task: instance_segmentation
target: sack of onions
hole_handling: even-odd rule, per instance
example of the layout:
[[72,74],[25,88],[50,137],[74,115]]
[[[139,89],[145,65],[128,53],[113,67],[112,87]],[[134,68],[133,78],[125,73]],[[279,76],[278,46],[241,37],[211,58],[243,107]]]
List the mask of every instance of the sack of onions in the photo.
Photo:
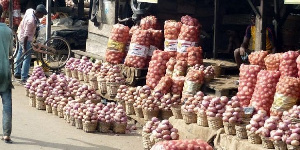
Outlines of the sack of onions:
[[145,18],[141,19],[140,26],[141,29],[143,30],[154,29],[158,29],[159,27],[158,21],[156,17],[154,16],[146,16]]
[[298,77],[300,77],[300,57],[298,56],[296,60],[298,71]]
[[196,113],[198,112],[198,108],[200,104],[201,100],[194,97],[190,97],[186,100],[188,101],[185,101],[184,105],[181,106],[181,112],[183,117],[183,121],[184,120],[186,124],[196,123],[197,121],[197,115]]
[[187,62],[189,67],[191,66],[195,66],[197,64],[203,64],[202,48],[200,47],[188,47],[187,50]]
[[178,60],[175,65],[174,68],[173,75],[172,73],[173,77],[184,76],[186,75],[187,69],[187,62],[185,61]]
[[300,124],[298,123],[296,124],[291,124],[288,126],[289,130],[287,130],[285,134],[282,139],[283,139],[283,140],[287,145],[287,149],[289,150],[293,150],[297,149],[296,150],[300,148],[300,143],[299,139],[300,135]]
[[159,124],[156,129],[152,131],[152,134],[150,138],[154,143],[156,143],[160,141],[176,140],[180,139],[179,138],[178,130],[175,128],[173,126],[168,120],[162,120]]
[[129,39],[126,45],[125,52],[124,51],[125,55],[128,53],[130,45],[131,39],[133,34],[136,30],[140,30],[139,26],[132,26],[129,31]]
[[174,95],[181,95],[182,93],[184,84],[185,78],[184,76],[180,76],[176,77],[173,77],[172,80],[171,93]]
[[271,136],[270,134],[271,132],[276,130],[277,128],[278,122],[280,121],[280,117],[276,116],[272,116],[266,120],[263,127],[260,128],[255,132],[261,136],[262,142],[263,147],[269,149],[273,149],[274,147],[273,142],[271,140],[270,136]]
[[267,112],[263,110],[259,110],[258,109],[257,114],[256,114],[251,118],[250,122],[251,123],[246,126],[248,138],[248,141],[253,144],[261,144],[262,142],[260,137],[257,131],[260,128],[264,126],[265,120],[267,120],[268,119]]
[[250,63],[250,64],[254,65],[258,65],[259,66],[263,69],[267,68],[265,66],[265,60],[264,62],[266,55],[267,57],[268,53],[269,52],[265,51],[261,50],[263,51],[256,51],[251,53],[248,58]]
[[250,103],[251,98],[255,88],[255,86],[257,79],[257,75],[259,72],[261,68],[257,65],[244,65],[242,64],[240,68],[239,80],[239,84],[237,96],[240,101],[240,102],[243,107],[247,107]]
[[201,25],[196,18],[194,18],[188,15],[183,16],[181,18],[181,22],[186,25],[195,26],[200,26],[201,28]]
[[114,120],[115,110],[114,111],[115,105],[115,103],[108,103],[107,105],[102,108],[104,109],[99,110],[98,113],[98,131],[103,132],[101,133],[105,133],[109,132],[109,130]]
[[299,55],[299,52],[297,51],[289,51],[287,52],[286,52],[282,54],[282,58],[280,62],[279,69],[279,70],[281,74],[281,76],[287,76],[294,77],[298,77],[298,72],[296,60]]
[[176,59],[173,57],[171,57],[168,61],[166,65],[167,65],[166,74],[168,76],[172,76],[173,75],[174,67],[176,63]]
[[206,111],[209,106],[210,102],[213,98],[213,96],[203,96],[205,95],[201,92],[199,92],[194,96],[198,95],[196,96],[202,99],[200,103],[199,104],[197,114],[197,125],[205,127],[208,127],[208,122],[207,118]]
[[225,111],[225,107],[228,102],[228,98],[225,96],[221,96],[223,97],[215,97],[211,100],[209,105],[206,111],[206,112],[208,123],[209,128],[214,129],[212,130],[217,130],[223,127],[223,122],[222,118],[223,114]]
[[271,114],[278,114],[278,115],[282,114],[283,111],[288,110],[294,106],[296,103],[297,105],[297,101],[300,95],[299,91],[300,89],[300,78],[290,77],[285,76],[280,78],[278,84],[277,82],[275,97],[274,95],[274,100],[271,109]]
[[211,146],[206,142],[202,140],[198,139],[187,139],[183,140],[180,140],[164,141],[157,143],[153,146],[151,150],[158,150],[156,149],[163,150],[175,149],[178,150],[186,150],[190,149],[195,150],[199,149],[200,150],[213,150],[212,146]]
[[162,77],[165,76],[166,71],[167,67],[166,64],[170,58],[169,54],[167,52],[158,50],[155,50],[153,53],[153,55],[149,64],[148,72],[146,78],[146,84],[152,89],[154,89]]
[[170,92],[172,84],[172,78],[169,76],[166,76],[162,77],[157,85],[154,89],[155,92],[159,92],[163,94],[166,94]]
[[271,54],[267,55],[264,59],[266,68],[268,70],[278,71],[279,69],[280,62],[282,55],[281,53],[274,53],[276,54]]
[[183,94],[194,94],[199,91],[202,85],[204,77],[204,75],[203,71],[191,69],[187,74],[186,77],[186,81],[185,79],[183,90]]
[[267,111],[269,115],[269,112],[271,107],[274,99],[274,94],[275,96],[277,82],[279,81],[280,73],[279,71],[272,71],[262,70],[258,73],[257,77],[257,81],[255,87],[254,92],[251,99],[250,104],[252,106],[257,110],[261,110],[260,109]]
[[168,52],[171,57],[176,57],[177,51],[178,37],[181,29],[182,23],[171,20],[166,20],[164,26],[164,36],[165,40],[164,45],[164,50]]
[[227,103],[225,112],[223,114],[223,118],[222,118],[224,126],[225,132],[226,134],[230,135],[234,135],[236,134],[235,125],[240,124],[242,120],[243,110],[243,109],[240,104],[238,99],[235,95],[234,97],[232,97],[231,101],[230,101]]
[[146,66],[148,66],[150,61],[151,61],[151,58],[155,49],[156,50],[162,49],[163,45],[162,47],[163,43],[163,35],[162,30],[149,30],[151,34],[150,41],[150,45],[149,50],[147,54],[147,57]]
[[143,128],[142,132],[142,136],[143,148],[146,149],[151,149],[151,147],[152,147],[154,143],[150,140],[150,135],[151,137],[152,131],[153,131],[157,128],[160,122],[158,118],[154,117],[149,121],[147,122]]
[[130,67],[139,68],[144,68],[146,65],[147,56],[149,51],[150,45],[151,36],[151,32],[147,30],[136,30],[133,35],[131,39],[131,42],[128,53],[125,60],[125,65]]
[[159,105],[160,103],[158,99],[153,96],[149,96],[148,98],[142,100],[142,108],[144,119],[145,121],[149,121],[150,120],[154,117],[157,117],[159,112]]
[[126,45],[129,39],[129,28],[126,26],[120,24],[117,24],[113,25],[113,28],[111,32],[111,35],[108,41],[106,53],[106,61],[112,64],[119,64],[123,61]]
[[114,117],[113,129],[114,133],[121,134],[125,134],[127,125],[127,116],[124,109],[122,105],[118,105],[115,109],[115,113],[113,119]]

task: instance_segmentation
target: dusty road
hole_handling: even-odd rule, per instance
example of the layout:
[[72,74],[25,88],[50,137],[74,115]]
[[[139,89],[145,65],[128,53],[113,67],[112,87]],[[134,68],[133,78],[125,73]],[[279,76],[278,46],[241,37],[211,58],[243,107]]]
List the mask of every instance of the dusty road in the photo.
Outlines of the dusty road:
[[[13,93],[13,123],[12,140],[15,142],[12,144],[6,144],[2,141],[0,141],[0,150],[113,150],[117,149],[126,150],[142,150],[142,139],[139,133],[132,133],[124,135],[107,134],[97,133],[86,133],[71,126],[65,122],[66,121],[51,114],[48,114],[44,111],[40,111],[34,108],[29,106],[28,97],[25,96],[25,90],[22,86],[15,84],[15,88],[12,93]],[[2,121],[0,122],[0,136],[2,136]],[[2,112],[2,103],[0,106],[0,111]],[[0,117],[1,121],[2,119],[2,114],[1,112]]]

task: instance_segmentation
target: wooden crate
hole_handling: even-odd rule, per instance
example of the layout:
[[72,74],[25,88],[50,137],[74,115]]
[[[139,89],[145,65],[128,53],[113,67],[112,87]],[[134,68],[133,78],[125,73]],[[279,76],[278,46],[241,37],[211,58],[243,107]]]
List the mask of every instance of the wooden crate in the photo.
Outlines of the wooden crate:
[[239,68],[238,68],[236,63],[224,60],[214,59],[204,59],[203,62],[204,66],[219,66],[221,70],[220,71],[220,75],[238,75],[239,71]]
[[237,86],[236,82],[238,79],[238,77],[236,76],[222,76],[219,78],[217,78],[213,79],[210,83],[202,85],[202,91],[207,94],[212,94],[216,96],[227,96],[231,97],[231,96],[235,95],[238,89],[238,84]]

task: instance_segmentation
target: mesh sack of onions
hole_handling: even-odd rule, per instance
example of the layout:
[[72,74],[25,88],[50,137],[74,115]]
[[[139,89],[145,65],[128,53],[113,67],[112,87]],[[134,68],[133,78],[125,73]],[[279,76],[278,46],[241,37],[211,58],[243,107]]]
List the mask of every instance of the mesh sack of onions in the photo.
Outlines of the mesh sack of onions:
[[106,61],[112,64],[119,64],[123,61],[125,48],[126,48],[126,45],[129,39],[129,28],[126,26],[119,24],[115,24],[114,26],[113,24],[113,29],[112,29],[110,38],[109,39],[106,52]]
[[154,16],[148,16],[142,19],[141,18],[140,27],[142,30],[154,29],[158,29],[159,27],[158,21],[156,17]]
[[147,56],[147,61],[146,65],[147,67],[149,63],[153,54],[154,50],[158,50],[162,48],[163,42],[163,35],[162,30],[149,30],[151,34],[150,46]]
[[187,61],[185,61],[177,60],[175,66],[174,65],[174,70],[172,75],[173,77],[184,76],[186,75],[187,67]]
[[250,64],[254,65],[258,65],[263,69],[267,68],[265,66],[265,58],[268,54],[268,52],[266,51],[254,51],[256,52],[252,52],[249,56],[248,58],[250,63]]
[[279,69],[279,70],[281,74],[281,76],[287,76],[294,77],[298,77],[298,72],[296,60],[299,55],[299,52],[297,51],[289,51],[287,52],[286,52],[282,54],[282,58],[280,62]]
[[300,56],[298,56],[296,60],[298,71],[298,75],[300,78]]
[[241,65],[240,69],[239,80],[239,84],[237,96],[240,100],[240,102],[243,107],[247,107],[250,103],[251,98],[255,88],[255,86],[257,79],[257,75],[259,72],[261,68],[257,65]]
[[187,60],[188,66],[195,66],[197,64],[203,64],[202,48],[200,47],[190,47],[188,48],[187,49]]
[[[9,0],[0,0],[0,4],[2,5],[3,9],[3,11],[8,11],[9,5]],[[1,16],[0,15],[0,17],[1,17]]]
[[288,110],[296,104],[299,98],[300,94],[299,92],[300,88],[300,80],[299,78],[291,77],[284,76],[279,79],[279,81],[276,86],[276,91],[271,109],[271,114],[280,114],[284,111]]
[[164,141],[156,143],[151,149],[152,150],[168,150],[172,149],[181,150],[186,150],[190,149],[197,150],[213,150],[213,149],[209,144],[202,140],[198,139],[186,139],[184,140],[178,140]]
[[194,94],[199,91],[202,85],[204,79],[204,75],[203,71],[191,69],[187,74],[186,77],[186,81],[185,79],[183,90],[183,94]]
[[149,51],[151,36],[151,32],[147,30],[136,30],[133,35],[131,39],[131,41],[128,53],[125,60],[125,65],[131,67],[140,68],[144,68],[146,65],[147,56]]
[[266,56],[264,60],[265,60],[265,65],[267,70],[275,70],[275,71],[279,70],[279,67],[282,54],[280,53],[276,53],[274,54],[270,54]]
[[139,26],[132,26],[129,31],[129,39],[126,45],[125,52],[125,54],[127,54],[129,50],[131,39],[133,34],[136,30],[140,30]]
[[183,16],[181,18],[181,22],[184,24],[192,26],[201,26],[201,25],[196,18],[194,18],[188,15]]
[[167,65],[166,74],[166,75],[171,76],[173,75],[174,68],[176,63],[176,59],[173,57],[171,57],[168,61],[166,65]]
[[274,97],[276,90],[276,86],[279,80],[280,74],[280,72],[278,71],[272,71],[262,70],[258,73],[257,77],[257,81],[255,87],[254,92],[251,99],[250,104],[252,106],[257,110],[261,110],[260,109],[264,110],[269,113],[271,107],[274,99]]
[[164,26],[164,36],[165,40],[164,45],[164,50],[168,52],[171,57],[175,57],[177,53],[177,48],[178,38],[182,24],[182,23],[171,20],[166,20]]
[[182,93],[184,84],[185,78],[184,76],[179,76],[177,77],[173,77],[172,80],[173,81],[172,84],[171,89],[171,93],[174,95],[181,95]]
[[158,50],[155,50],[152,57],[150,62],[149,65],[148,72],[146,78],[146,84],[152,89],[154,89],[162,77],[165,76],[167,66],[166,65],[166,64],[170,58],[170,56],[167,52]]
[[178,130],[175,128],[173,126],[168,120],[162,120],[159,124],[156,129],[152,131],[152,133],[151,137],[150,137],[153,142],[156,143],[160,141],[176,140],[180,139],[179,138]]
[[143,127],[142,134],[142,140],[144,149],[151,149],[151,147],[152,147],[154,143],[150,140],[150,135],[151,137],[152,131],[153,131],[157,128],[160,122],[158,118],[154,117],[150,120],[151,121],[146,122],[145,126]]

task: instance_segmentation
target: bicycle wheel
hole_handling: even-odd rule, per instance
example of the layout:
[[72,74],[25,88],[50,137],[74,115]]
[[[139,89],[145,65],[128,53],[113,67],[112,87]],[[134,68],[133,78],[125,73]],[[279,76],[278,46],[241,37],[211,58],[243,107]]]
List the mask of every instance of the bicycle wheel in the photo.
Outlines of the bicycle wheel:
[[[64,66],[70,57],[71,51],[70,46],[66,40],[64,38],[55,36],[56,37],[52,37],[45,42],[44,45],[51,48],[55,49],[56,53],[55,51],[54,54],[47,54],[41,53],[41,60],[43,64],[44,65],[53,70],[59,69],[63,67],[65,67]],[[53,52],[47,49],[45,49],[46,52],[50,52],[53,53]]]
[[14,59],[17,55],[17,53],[19,49],[19,43],[17,35],[13,30],[13,51],[12,56]]

